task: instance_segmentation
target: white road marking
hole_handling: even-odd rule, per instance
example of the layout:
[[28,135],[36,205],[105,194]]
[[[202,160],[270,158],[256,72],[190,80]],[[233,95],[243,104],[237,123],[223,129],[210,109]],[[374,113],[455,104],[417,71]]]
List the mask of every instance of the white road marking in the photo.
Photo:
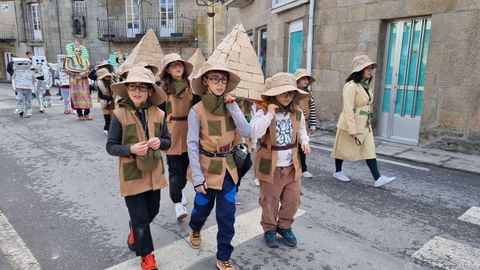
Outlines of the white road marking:
[[[178,269],[185,269],[199,261],[212,256],[216,255],[216,236],[218,229],[216,225],[201,231],[202,241],[201,249],[193,249],[190,247],[188,237],[177,241],[170,245],[156,250],[152,253],[155,255],[158,268],[171,270]],[[235,236],[231,244],[235,247],[263,233],[263,229],[260,225],[260,219],[262,212],[261,208],[256,209],[236,217],[235,228]],[[140,269],[140,261],[138,257],[107,269],[110,270],[125,270]],[[299,209],[296,214],[296,217],[303,215],[306,211]],[[209,218],[215,218],[214,216]]]
[[[431,169],[423,167],[409,164],[395,161],[388,160],[380,158],[377,158],[377,161],[388,163],[400,166],[407,167],[419,170],[428,171]],[[332,150],[331,148],[314,145],[310,145],[311,148],[314,148],[323,150],[331,152]]]
[[434,238],[425,244],[422,248],[415,252],[412,256],[417,259],[428,263],[439,268],[451,270],[455,269],[470,270],[476,270],[480,269],[480,249],[464,244],[436,236]]
[[480,225],[480,207],[472,207],[466,211],[463,215],[458,218],[458,219],[462,221],[467,222],[478,225]]
[[40,265],[26,245],[8,221],[5,215],[0,211],[0,250],[12,268],[14,270],[40,270],[41,266]]

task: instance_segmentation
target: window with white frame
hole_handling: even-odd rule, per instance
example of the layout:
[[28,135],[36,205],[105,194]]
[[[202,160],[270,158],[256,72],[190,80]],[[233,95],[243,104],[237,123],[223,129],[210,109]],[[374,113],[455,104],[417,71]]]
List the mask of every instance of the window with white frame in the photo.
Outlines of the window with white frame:
[[273,0],[272,4],[272,8],[274,8],[285,5],[286,4],[297,1],[295,0]]
[[173,27],[174,23],[174,11],[175,5],[174,0],[160,0],[159,5],[160,3],[160,11],[161,25],[165,27]]
[[74,13],[78,15],[86,16],[86,14],[85,1],[75,1],[74,4]]

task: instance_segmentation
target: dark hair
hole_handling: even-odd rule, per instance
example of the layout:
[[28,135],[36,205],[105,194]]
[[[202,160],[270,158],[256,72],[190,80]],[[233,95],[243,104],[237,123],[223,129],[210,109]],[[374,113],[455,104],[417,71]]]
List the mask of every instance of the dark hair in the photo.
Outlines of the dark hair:
[[[163,82],[163,87],[162,87],[166,94],[169,95],[175,93],[175,89],[173,83],[173,78],[170,73],[167,72],[166,71],[161,79]],[[189,74],[188,74],[185,69],[185,65],[182,61],[182,63],[184,66],[184,71],[182,75],[182,79],[185,79],[187,83],[187,85],[190,89],[190,83],[188,79]],[[168,69],[171,63],[169,63],[166,68],[167,69]]]
[[[349,75],[345,82],[348,82],[352,80],[356,83],[358,83],[362,81],[363,77],[363,68],[361,71],[355,72]],[[368,79],[369,83],[373,78],[373,76]]]
[[[116,63],[119,64],[119,58],[117,55],[116,59]],[[123,57],[121,58],[125,60],[125,58]]]
[[28,51],[27,50],[26,55],[30,54],[34,54],[30,51]]

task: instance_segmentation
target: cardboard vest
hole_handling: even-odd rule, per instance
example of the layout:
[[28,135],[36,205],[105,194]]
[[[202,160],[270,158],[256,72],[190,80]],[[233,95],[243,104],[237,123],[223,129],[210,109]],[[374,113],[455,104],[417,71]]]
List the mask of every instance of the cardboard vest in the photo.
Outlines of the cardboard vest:
[[[214,114],[206,110],[201,101],[192,107],[195,111],[200,120],[200,136],[199,145],[201,149],[211,153],[225,153],[233,150],[237,137],[236,127],[232,117],[228,111],[226,116],[222,116]],[[199,153],[202,173],[206,180],[208,188],[219,190],[222,189],[224,179],[227,171],[229,172],[235,184],[238,182],[238,174],[233,154],[226,157],[207,157],[206,155]]]
[[[164,176],[165,172],[163,160],[160,154],[157,167],[151,171],[147,172],[140,171],[137,165],[136,158],[132,157],[119,157],[119,172],[120,190],[123,197],[139,194],[147,191],[160,189],[168,185]],[[146,139],[144,129],[140,121],[136,116],[134,111],[123,108],[116,108],[113,112],[121,124],[122,128],[122,144],[132,145]],[[146,110],[146,116],[149,134],[149,138],[157,137],[161,137],[164,114],[165,113],[155,106],[152,106]]]
[[176,97],[173,95],[168,95],[166,103],[166,121],[168,129],[170,134],[171,140],[171,146],[166,152],[167,155],[180,155],[183,153],[187,152],[187,139],[188,123],[187,118],[192,105],[193,95],[189,88],[185,91],[185,95],[181,98]]
[[[273,178],[276,167],[278,155],[277,150],[271,148],[276,146],[276,122],[274,118],[263,137],[262,137],[259,145],[257,145],[257,151],[255,155],[255,174],[258,179],[266,182],[273,183]],[[295,170],[295,180],[301,179],[302,174],[298,154],[298,147],[299,141],[298,134],[300,127],[300,123],[302,111],[297,107],[293,113],[290,113],[290,117],[292,122],[293,134],[292,140],[294,145],[290,150],[292,151],[293,163]]]
[[301,99],[298,103],[299,106],[304,113],[305,117],[306,127],[308,130],[310,126],[309,122],[310,116],[310,111],[311,97],[312,93],[307,90],[305,90],[305,91],[309,92],[309,96],[306,98]]

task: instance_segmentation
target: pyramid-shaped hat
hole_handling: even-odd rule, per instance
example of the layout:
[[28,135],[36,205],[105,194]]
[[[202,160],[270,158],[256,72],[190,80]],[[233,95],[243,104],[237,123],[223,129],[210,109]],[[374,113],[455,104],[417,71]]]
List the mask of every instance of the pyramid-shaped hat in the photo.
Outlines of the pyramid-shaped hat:
[[223,40],[217,47],[210,57],[226,63],[227,67],[239,75],[241,80],[236,89],[231,94],[239,98],[244,98],[252,100],[261,100],[261,95],[265,90],[265,79],[256,53],[242,24],[237,24],[233,29]]
[[188,63],[189,62],[193,65],[193,69],[190,75],[190,80],[196,74],[201,67],[206,61],[206,60],[203,54],[202,53],[200,48],[197,48],[193,55],[188,59]]
[[139,63],[144,62],[151,64],[155,66],[159,69],[163,66],[163,61],[164,55],[157,37],[155,33],[152,29],[149,29],[143,37],[132,51],[129,56],[125,61],[119,68],[117,72],[120,74],[124,72],[125,70],[130,68]]

